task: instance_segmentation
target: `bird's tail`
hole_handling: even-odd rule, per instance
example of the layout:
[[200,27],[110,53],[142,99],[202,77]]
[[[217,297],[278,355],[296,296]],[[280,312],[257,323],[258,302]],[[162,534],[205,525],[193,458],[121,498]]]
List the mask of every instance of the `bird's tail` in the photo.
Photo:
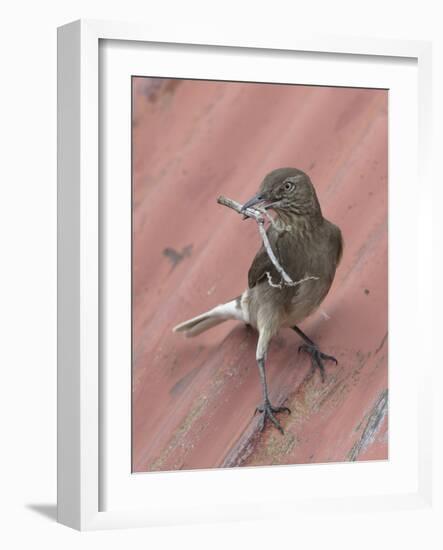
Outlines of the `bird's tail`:
[[173,328],[173,332],[183,332],[186,337],[193,337],[211,328],[231,319],[247,322],[244,317],[244,316],[241,304],[241,297],[237,297],[237,298],[226,303],[218,306],[202,314],[179,324]]

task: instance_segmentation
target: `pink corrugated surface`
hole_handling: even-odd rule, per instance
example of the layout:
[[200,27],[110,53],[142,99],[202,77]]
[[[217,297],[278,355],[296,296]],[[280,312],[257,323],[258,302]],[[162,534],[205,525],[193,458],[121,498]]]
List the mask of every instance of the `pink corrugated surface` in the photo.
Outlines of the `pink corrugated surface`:
[[[138,78],[134,79],[133,160],[134,238],[133,259],[133,470],[141,471],[376,459],[387,459],[387,91],[376,90],[169,80]],[[170,332],[173,325],[236,296],[246,288],[248,268],[260,243],[256,224],[215,203],[220,193],[243,202],[253,194],[268,171],[283,166],[295,166],[307,172],[316,187],[324,215],[341,227],[345,241],[344,256],[332,288],[320,311],[300,326],[325,352],[336,356],[340,365],[327,364],[327,382],[309,374],[309,357],[296,353],[301,340],[290,330],[282,331],[271,344],[267,367],[271,398],[277,405],[285,400],[293,415],[279,417],[286,432],[283,436],[271,426],[259,434],[253,412],[262,397],[255,359],[256,332],[230,321],[191,340]]]

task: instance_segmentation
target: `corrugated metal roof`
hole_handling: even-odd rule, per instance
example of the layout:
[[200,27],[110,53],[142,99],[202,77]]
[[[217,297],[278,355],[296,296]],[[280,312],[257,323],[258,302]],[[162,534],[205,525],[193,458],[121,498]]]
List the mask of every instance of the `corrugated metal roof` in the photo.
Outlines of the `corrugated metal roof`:
[[[133,259],[133,470],[142,471],[377,459],[387,458],[387,347],[387,91],[359,89],[172,80],[137,78],[133,79],[133,180],[134,236]],[[220,193],[242,202],[256,191],[265,173],[280,166],[295,166],[307,172],[315,184],[324,215],[342,228],[345,241],[344,255],[332,288],[320,311],[301,325],[304,331],[339,362],[338,367],[328,362],[326,383],[322,383],[318,374],[311,376],[309,356],[297,353],[300,340],[294,332],[285,329],[272,341],[267,366],[271,399],[276,405],[283,402],[293,410],[291,416],[279,415],[286,434],[282,435],[270,425],[260,434],[253,413],[262,396],[255,358],[256,332],[246,327],[229,321],[191,340],[171,332],[172,326],[240,294],[247,286],[247,270],[260,244],[256,224],[215,203]]]

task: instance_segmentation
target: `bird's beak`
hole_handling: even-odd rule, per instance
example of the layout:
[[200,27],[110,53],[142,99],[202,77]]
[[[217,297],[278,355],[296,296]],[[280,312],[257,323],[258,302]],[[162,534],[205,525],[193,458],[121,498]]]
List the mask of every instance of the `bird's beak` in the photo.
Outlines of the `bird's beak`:
[[241,212],[243,212],[248,208],[252,207],[256,205],[261,204],[266,210],[279,203],[281,201],[277,201],[271,202],[263,195],[264,194],[258,193],[242,205]]
[[246,210],[248,208],[256,205],[265,201],[264,196],[260,193],[259,193],[254,196],[244,203],[241,209],[242,212]]

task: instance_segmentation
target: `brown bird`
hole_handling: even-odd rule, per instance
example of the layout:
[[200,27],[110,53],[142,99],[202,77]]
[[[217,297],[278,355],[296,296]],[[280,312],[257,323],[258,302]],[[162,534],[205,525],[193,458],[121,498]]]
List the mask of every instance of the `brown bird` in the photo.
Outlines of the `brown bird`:
[[239,297],[174,327],[174,332],[184,332],[186,336],[194,336],[229,319],[239,320],[255,328],[259,333],[256,356],[263,393],[263,403],[256,409],[262,416],[258,427],[262,430],[267,418],[283,433],[281,425],[274,414],[280,412],[291,412],[287,407],[273,406],[269,398],[265,370],[266,355],[270,341],[280,328],[290,327],[305,341],[298,349],[310,355],[313,372],[318,368],[323,382],[325,377],[324,360],[338,362],[335,358],[320,351],[318,346],[296,326],[317,309],[329,291],[342,255],[343,243],[341,232],[338,227],[323,217],[319,202],[313,185],[307,174],[295,168],[280,168],[269,173],[263,180],[258,193],[243,205],[242,211],[254,206],[273,210],[276,216],[266,232],[272,249],[280,265],[289,276],[293,283],[284,282],[263,245],[257,253],[248,272],[248,288]]

